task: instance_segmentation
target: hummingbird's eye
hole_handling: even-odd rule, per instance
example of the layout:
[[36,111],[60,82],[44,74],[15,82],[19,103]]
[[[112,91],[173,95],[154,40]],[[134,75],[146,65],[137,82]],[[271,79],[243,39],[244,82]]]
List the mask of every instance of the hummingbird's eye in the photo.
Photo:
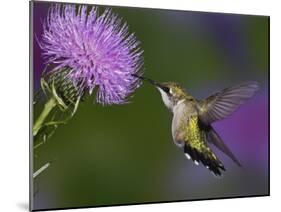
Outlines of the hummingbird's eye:
[[170,91],[169,87],[167,87],[163,86],[162,88],[166,93],[170,93]]

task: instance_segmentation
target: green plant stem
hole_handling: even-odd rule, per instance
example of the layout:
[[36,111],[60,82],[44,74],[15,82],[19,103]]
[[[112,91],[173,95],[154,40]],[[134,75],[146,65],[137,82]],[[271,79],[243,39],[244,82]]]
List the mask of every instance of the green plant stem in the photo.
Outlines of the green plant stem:
[[33,178],[35,178],[50,166],[50,162],[47,163],[40,168],[35,172],[33,174]]
[[41,113],[35,122],[32,130],[33,136],[36,136],[38,132],[42,126],[42,125],[49,114],[56,105],[56,102],[54,98],[51,98],[45,103],[43,111]]
[[41,142],[37,144],[33,147],[34,150],[41,146],[41,145],[45,143],[46,142]]

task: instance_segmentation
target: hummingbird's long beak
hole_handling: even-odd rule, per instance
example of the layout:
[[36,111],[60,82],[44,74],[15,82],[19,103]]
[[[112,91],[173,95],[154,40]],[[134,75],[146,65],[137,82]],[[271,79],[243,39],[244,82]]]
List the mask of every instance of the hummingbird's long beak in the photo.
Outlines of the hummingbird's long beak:
[[148,82],[155,86],[160,88],[163,87],[161,84],[151,79],[141,76],[134,74],[131,75],[133,76],[140,79]]

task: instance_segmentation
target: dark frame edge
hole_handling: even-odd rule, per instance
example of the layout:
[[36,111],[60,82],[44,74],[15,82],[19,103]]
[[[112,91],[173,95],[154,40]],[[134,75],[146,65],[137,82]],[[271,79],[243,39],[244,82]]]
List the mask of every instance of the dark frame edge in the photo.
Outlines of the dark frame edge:
[[271,134],[270,129],[270,16],[268,16],[268,48],[268,59],[267,57],[268,63],[268,131],[269,129],[268,136],[268,196],[270,196],[270,164],[270,132]]
[[33,195],[33,167],[33,137],[32,133],[33,119],[33,74],[34,70],[33,63],[33,5],[34,1],[30,0],[29,3],[29,211],[33,211],[34,200]]

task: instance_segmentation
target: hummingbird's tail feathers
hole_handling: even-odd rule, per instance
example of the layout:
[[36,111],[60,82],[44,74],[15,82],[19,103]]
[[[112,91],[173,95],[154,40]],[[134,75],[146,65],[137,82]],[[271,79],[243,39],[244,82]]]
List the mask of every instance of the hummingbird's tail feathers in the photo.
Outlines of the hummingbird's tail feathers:
[[211,143],[217,147],[220,150],[232,159],[237,165],[241,167],[242,166],[238,160],[227,146],[216,132],[212,127],[206,132],[207,140],[207,141]]
[[210,149],[210,148],[207,147],[204,152],[199,151],[195,148],[190,147],[192,146],[186,145],[184,147],[184,152],[185,154],[188,159],[192,159],[196,165],[199,165],[199,161],[200,162],[207,168],[216,176],[222,176],[221,170],[225,171],[225,169],[223,165],[212,152]]
[[207,99],[199,101],[198,107],[200,120],[207,126],[211,124],[212,122],[224,119],[232,113],[242,104],[254,95],[259,88],[258,83],[254,81],[245,82],[238,85],[227,88],[223,90],[208,97]]

